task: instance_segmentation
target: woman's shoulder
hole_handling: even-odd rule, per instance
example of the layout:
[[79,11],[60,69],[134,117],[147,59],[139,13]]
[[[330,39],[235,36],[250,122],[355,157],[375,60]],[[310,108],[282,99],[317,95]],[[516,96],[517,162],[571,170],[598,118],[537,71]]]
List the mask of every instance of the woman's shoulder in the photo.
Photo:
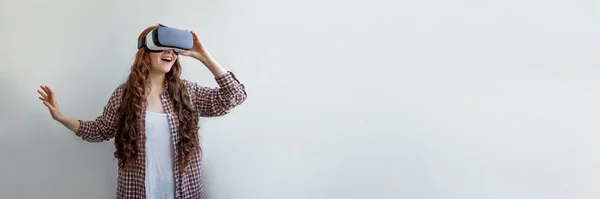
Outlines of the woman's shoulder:
[[112,97],[120,98],[124,93],[126,85],[124,84],[126,83],[121,83],[114,88],[112,93],[111,96]]
[[115,108],[119,107],[120,104],[122,100],[122,98],[125,92],[125,87],[126,89],[125,83],[120,83],[115,87],[110,95],[108,102],[108,106],[109,105]]

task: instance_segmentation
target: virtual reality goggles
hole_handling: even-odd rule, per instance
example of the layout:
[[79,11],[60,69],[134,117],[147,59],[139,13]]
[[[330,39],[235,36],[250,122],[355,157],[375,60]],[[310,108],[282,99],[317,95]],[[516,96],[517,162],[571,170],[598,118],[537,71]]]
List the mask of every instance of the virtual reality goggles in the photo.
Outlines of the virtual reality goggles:
[[164,26],[166,25],[159,24],[159,26],[151,31],[141,39],[138,42],[138,49],[143,47],[147,50],[151,52],[161,52],[165,50],[172,50],[176,53],[179,53],[181,51],[187,51],[192,49],[193,45],[193,35],[188,31],[170,27]]

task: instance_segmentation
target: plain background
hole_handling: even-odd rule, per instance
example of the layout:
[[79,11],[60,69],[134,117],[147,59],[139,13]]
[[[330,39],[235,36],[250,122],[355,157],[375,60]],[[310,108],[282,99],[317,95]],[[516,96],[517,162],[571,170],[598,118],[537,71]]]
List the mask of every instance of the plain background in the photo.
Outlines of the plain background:
[[[365,198],[382,199],[533,199],[600,198],[600,150],[598,146],[600,126],[600,0],[523,0],[333,1],[215,0],[191,1],[122,1],[42,0],[16,1],[2,0],[0,6],[0,194],[0,198],[77,198],[102,199],[115,197],[116,165],[113,142],[96,144],[86,143],[51,118],[36,92],[40,85],[48,85],[55,90],[61,111],[72,118],[90,120],[99,115],[112,90],[125,79],[135,54],[136,39],[142,30],[157,23],[196,31],[214,57],[246,85],[249,99],[228,116],[201,120],[207,199],[317,199]],[[209,72],[201,63],[182,57],[185,78],[210,86],[217,86]]]

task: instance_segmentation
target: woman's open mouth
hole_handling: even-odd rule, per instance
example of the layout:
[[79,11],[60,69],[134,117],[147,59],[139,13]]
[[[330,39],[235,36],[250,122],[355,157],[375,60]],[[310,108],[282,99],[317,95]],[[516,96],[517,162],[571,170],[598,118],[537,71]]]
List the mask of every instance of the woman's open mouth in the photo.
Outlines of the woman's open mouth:
[[162,58],[161,59],[161,60],[169,63],[174,59],[170,57],[164,57]]

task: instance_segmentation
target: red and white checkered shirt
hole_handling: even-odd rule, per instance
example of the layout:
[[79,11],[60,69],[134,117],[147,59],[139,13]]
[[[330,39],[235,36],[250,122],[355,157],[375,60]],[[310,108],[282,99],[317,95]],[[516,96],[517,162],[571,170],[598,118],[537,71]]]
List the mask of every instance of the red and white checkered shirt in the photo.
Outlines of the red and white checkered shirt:
[[[239,105],[246,100],[247,96],[244,87],[230,71],[226,75],[215,78],[220,88],[212,88],[201,86],[192,81],[184,80],[187,90],[196,113],[194,116],[198,119],[201,117],[213,117],[225,115],[233,108]],[[121,102],[121,97],[124,91],[123,84],[114,90],[103,110],[102,114],[94,120],[88,121],[80,120],[80,126],[75,134],[84,140],[90,142],[98,142],[107,141],[114,138],[118,115],[116,111]],[[189,168],[191,172],[185,173],[179,171],[178,151],[175,147],[174,151],[175,163],[174,167],[175,187],[175,198],[180,199],[201,199],[203,196],[203,189],[200,150],[193,155],[191,161]],[[119,168],[116,197],[119,199],[146,199],[145,180],[145,146],[143,142],[140,149],[142,153],[135,161],[138,167],[133,169],[124,170]],[[179,132],[177,115],[174,111],[171,97],[165,90],[160,96],[169,121],[170,131],[174,147],[178,146],[174,145],[182,138]],[[145,112],[147,105],[145,101],[142,107],[142,125],[145,121]]]

